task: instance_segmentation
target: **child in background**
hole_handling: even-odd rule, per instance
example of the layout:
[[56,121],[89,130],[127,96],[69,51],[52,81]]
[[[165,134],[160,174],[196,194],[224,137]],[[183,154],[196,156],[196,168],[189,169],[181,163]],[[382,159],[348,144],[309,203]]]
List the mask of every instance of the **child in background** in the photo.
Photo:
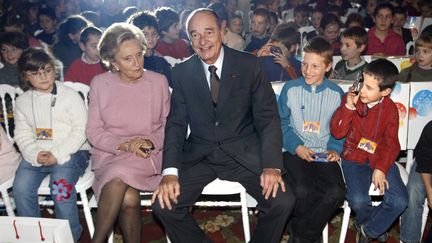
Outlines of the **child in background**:
[[374,17],[375,26],[371,28],[368,32],[368,42],[367,55],[396,56],[400,56],[405,55],[405,45],[401,36],[394,32],[391,28],[394,18],[394,7],[389,3],[384,3],[377,6],[374,13],[375,19]]
[[42,29],[35,32],[35,38],[43,42],[49,46],[51,46],[54,44],[57,24],[57,18],[55,12],[50,8],[41,8],[38,12],[38,17],[39,25],[40,25]]
[[69,67],[66,73],[65,77],[65,81],[79,82],[84,84],[89,85],[94,76],[102,73],[107,71],[103,66],[100,61],[99,52],[97,47],[102,34],[101,30],[95,27],[90,26],[85,28],[81,33],[79,45],[80,48],[83,52],[82,56],[74,61]]
[[415,54],[416,62],[412,66],[402,70],[399,76],[399,82],[407,82],[416,81],[414,82],[423,81],[432,81],[432,32],[423,32],[420,36],[416,41],[415,48]]
[[301,75],[301,63],[295,58],[294,54],[300,42],[300,33],[288,23],[282,23],[276,27],[270,38],[269,42],[260,49],[257,54],[266,73],[267,79],[271,81],[286,81],[296,79]]
[[[397,166],[394,162],[399,154],[400,148],[398,137],[399,120],[398,109],[389,96],[398,78],[398,68],[391,62],[384,59],[377,59],[366,65],[363,72],[364,84],[360,90],[351,89],[344,97],[342,103],[333,115],[330,126],[332,135],[338,139],[346,138],[342,154],[342,167],[345,179],[347,191],[347,202],[356,215],[355,221],[360,242],[369,242],[372,238],[384,243],[387,239],[387,231],[408,205],[408,195]],[[369,190],[371,183],[383,196],[383,200],[379,206],[372,206]]]
[[251,24],[251,32],[246,39],[245,47],[244,51],[248,52],[255,53],[264,45],[266,44],[269,39],[267,32],[269,28],[270,16],[269,12],[265,9],[260,8],[254,10],[252,15]]
[[159,30],[162,35],[162,39],[159,39],[155,50],[164,56],[170,56],[178,59],[182,59],[190,56],[191,54],[187,41],[179,38],[180,28],[179,20],[179,15],[172,9],[168,7],[162,7],[155,10],[155,15],[158,22]]
[[61,61],[63,65],[63,72],[66,73],[71,63],[75,60],[81,57],[82,51],[79,45],[81,32],[85,27],[90,26],[90,22],[89,22],[83,17],[79,15],[73,15],[66,18],[60,25],[58,32],[58,39],[53,48],[53,52],[55,57]]
[[41,47],[41,43],[34,37],[25,33],[25,21],[23,16],[19,14],[9,14],[7,18],[5,23],[4,24],[4,31],[7,32],[20,32],[26,34],[29,44],[30,47]]
[[21,161],[21,157],[19,153],[16,152],[15,148],[11,142],[8,138],[7,135],[2,126],[0,126],[0,164],[1,168],[0,173],[0,184],[2,184],[14,176],[15,172],[17,169]]
[[345,198],[345,186],[340,167],[338,163],[342,149],[343,140],[336,140],[330,133],[330,120],[333,113],[338,107],[341,102],[344,93],[340,87],[327,79],[324,74],[332,68],[332,49],[329,43],[321,37],[315,37],[304,47],[304,57],[301,68],[303,76],[298,79],[287,82],[282,89],[278,103],[283,135],[284,159],[284,167],[287,172],[285,180],[295,193],[297,201],[293,214],[293,218],[289,221],[288,231],[290,235],[290,242],[319,242],[323,229],[343,202]]
[[38,201],[38,189],[45,176],[50,175],[50,181],[51,195],[54,202],[56,218],[68,220],[75,243],[79,240],[82,230],[79,220],[75,185],[81,175],[85,172],[89,158],[89,146],[86,142],[85,130],[87,119],[87,111],[83,100],[77,92],[59,82],[55,82],[54,58],[42,49],[28,48],[22,55],[18,63],[18,68],[23,80],[21,88],[27,91],[17,98],[14,114],[15,120],[15,134],[14,139],[23,157],[22,161],[16,173],[13,186],[14,198],[19,216],[32,217],[41,217]]
[[17,63],[22,54],[23,51],[29,47],[28,38],[24,33],[18,32],[3,32],[0,36],[0,46],[1,58],[4,66],[0,70],[0,84],[8,84],[14,86],[18,86],[21,79],[18,70]]
[[270,16],[269,14],[270,19],[268,31],[267,30],[268,35],[271,35],[276,27],[279,23],[279,19],[277,14],[274,12],[269,12]]
[[339,39],[341,24],[338,17],[336,15],[332,14],[327,14],[323,16],[323,17],[320,24],[321,34],[322,32],[322,37],[327,40],[330,44],[333,50],[333,54],[336,55],[340,55],[340,43]]
[[374,26],[374,20],[373,22],[375,10],[377,6],[378,0],[366,0],[366,5],[365,10],[366,8],[364,19],[365,27],[370,29],[371,28]]
[[342,60],[337,63],[335,67],[334,76],[335,79],[350,80],[357,80],[360,74],[361,75],[364,68],[367,63],[362,59],[361,55],[367,46],[367,34],[363,27],[352,27],[343,31],[341,35],[341,44],[340,49]]
[[306,39],[309,40],[318,35],[319,35],[320,31],[320,24],[325,12],[324,9],[317,7],[313,9],[311,17],[311,24],[314,28],[315,30],[310,32],[306,34]]
[[231,16],[228,23],[228,29],[232,32],[238,34],[243,37],[243,22],[242,17],[238,15],[233,15],[235,16]]
[[407,10],[401,7],[396,7],[395,9],[394,20],[392,26],[393,31],[394,31],[399,35],[401,36],[403,40],[405,45],[409,42],[414,40],[413,39],[410,29],[405,28],[403,27],[407,19]]
[[309,6],[305,4],[297,6],[294,10],[294,21],[298,26],[299,27],[309,26],[310,25],[309,20],[309,18],[311,10]]
[[127,22],[136,26],[142,31],[146,39],[147,43],[147,48],[145,52],[144,59],[144,68],[165,75],[171,87],[171,67],[169,63],[162,57],[157,54],[154,49],[156,45],[159,38],[158,32],[159,28],[155,16],[149,12],[145,11],[140,12],[136,13],[129,18]]

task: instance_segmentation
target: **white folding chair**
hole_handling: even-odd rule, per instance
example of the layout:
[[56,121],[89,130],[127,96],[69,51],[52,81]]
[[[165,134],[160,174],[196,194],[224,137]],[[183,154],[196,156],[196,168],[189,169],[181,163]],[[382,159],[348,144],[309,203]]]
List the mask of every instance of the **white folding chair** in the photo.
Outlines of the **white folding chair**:
[[11,178],[0,185],[0,191],[2,198],[2,202],[0,202],[0,205],[5,206],[6,210],[8,216],[15,216],[14,212],[14,208],[13,208],[11,199],[9,196],[8,190],[12,188],[14,179],[14,177]]
[[409,41],[406,45],[406,56],[410,56],[410,52],[411,48],[415,48],[415,42],[413,41]]
[[182,61],[183,60],[179,59],[169,56],[163,56],[164,59],[169,63],[171,67],[175,67],[174,66]]
[[86,107],[87,109],[88,107],[88,95],[90,88],[88,85],[81,83],[77,82],[65,81],[64,84],[69,87],[77,91],[81,95],[84,100]]

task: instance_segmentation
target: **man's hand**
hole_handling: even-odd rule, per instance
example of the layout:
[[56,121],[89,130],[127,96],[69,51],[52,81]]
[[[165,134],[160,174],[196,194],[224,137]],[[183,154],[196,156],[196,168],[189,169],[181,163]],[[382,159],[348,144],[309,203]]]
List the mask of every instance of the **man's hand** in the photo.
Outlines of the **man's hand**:
[[286,188],[285,189],[285,184],[281,176],[281,172],[279,170],[272,168],[264,168],[262,173],[260,177],[260,184],[263,188],[262,193],[264,195],[265,199],[268,199],[271,194],[274,199],[276,197],[279,186],[280,185],[282,191],[285,192]]
[[337,152],[333,150],[329,150],[328,152],[327,150],[328,157],[327,155],[327,160],[330,162],[335,162],[339,161],[340,157],[338,153]]
[[309,162],[313,161],[314,159],[314,154],[316,153],[307,147],[302,145],[299,145],[296,149],[296,153],[301,159],[306,160]]
[[49,151],[42,151],[38,153],[37,160],[38,163],[44,166],[49,166],[57,164],[57,158]]
[[374,190],[376,190],[378,188],[380,191],[380,195],[384,195],[385,191],[385,189],[389,189],[389,183],[386,179],[385,173],[377,169],[374,169],[372,176],[372,182],[374,185]]
[[171,210],[172,208],[172,202],[177,203],[177,199],[180,194],[180,185],[178,181],[178,177],[174,175],[165,175],[162,179],[159,185],[155,191],[154,192],[152,198],[152,202],[153,204],[157,196],[157,198],[162,209],[166,207]]

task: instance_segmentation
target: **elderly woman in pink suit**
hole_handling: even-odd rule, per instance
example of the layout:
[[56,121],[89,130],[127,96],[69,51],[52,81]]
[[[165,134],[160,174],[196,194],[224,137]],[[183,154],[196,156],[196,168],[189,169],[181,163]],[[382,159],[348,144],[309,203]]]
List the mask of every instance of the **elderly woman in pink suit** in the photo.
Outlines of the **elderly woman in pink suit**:
[[7,135],[4,130],[0,125],[0,180],[0,184],[4,183],[5,182],[14,176],[17,169],[20,163],[21,159],[21,157],[19,153],[18,154],[13,146],[13,144],[8,139]]
[[109,67],[110,71],[97,76],[91,81],[88,122],[86,132],[88,138],[93,147],[91,151],[92,168],[95,173],[96,180],[93,186],[98,202],[98,206],[95,231],[93,242],[104,242],[118,217],[125,242],[140,242],[141,229],[140,204],[139,191],[153,191],[159,183],[161,178],[161,165],[165,123],[169,110],[169,101],[170,97],[167,79],[163,75],[143,69],[146,44],[144,36],[138,28],[132,25],[123,23],[117,23],[108,28],[103,35],[99,44],[99,50],[102,61]]

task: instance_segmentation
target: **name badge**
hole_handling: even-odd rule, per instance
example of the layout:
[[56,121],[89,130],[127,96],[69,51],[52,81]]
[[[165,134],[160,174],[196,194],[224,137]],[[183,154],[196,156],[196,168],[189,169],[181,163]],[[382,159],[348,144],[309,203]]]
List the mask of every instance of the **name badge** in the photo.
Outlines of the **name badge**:
[[50,128],[36,128],[36,139],[39,140],[52,140],[53,138],[53,130]]
[[374,153],[377,147],[377,143],[374,142],[362,137],[360,140],[357,148],[358,148],[367,152],[371,154],[375,154]]
[[303,126],[303,132],[314,133],[319,133],[320,131],[320,122],[304,121]]

